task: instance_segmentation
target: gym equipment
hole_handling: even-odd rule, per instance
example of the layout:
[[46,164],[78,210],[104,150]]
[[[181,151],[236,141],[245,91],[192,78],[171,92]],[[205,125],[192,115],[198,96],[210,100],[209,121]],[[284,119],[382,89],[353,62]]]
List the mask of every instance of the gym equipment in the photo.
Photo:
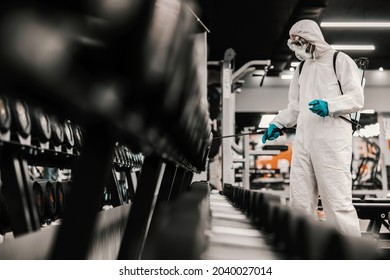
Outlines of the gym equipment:
[[[353,190],[366,189],[382,189],[382,182],[380,178],[380,167],[379,163],[381,152],[380,146],[373,141],[364,137],[363,139],[366,143],[367,151],[371,151],[372,157],[363,157],[360,159],[360,163],[358,167],[356,176],[353,178],[353,182],[352,186]],[[368,177],[364,176],[367,168],[369,168],[370,172]]]
[[32,127],[32,137],[31,141],[32,145],[45,149],[49,149],[49,141],[51,138],[52,131],[51,130],[50,120],[47,114],[40,108],[33,108],[32,111],[31,115]]
[[0,140],[3,141],[9,141],[10,139],[11,118],[11,113],[7,96],[1,95],[0,96]]
[[[235,96],[232,91],[233,86],[232,85],[244,75],[255,70],[255,66],[263,65],[264,67],[270,66],[271,62],[270,60],[251,61],[245,64],[236,71],[234,71],[234,64],[236,53],[232,48],[225,51],[223,62],[221,66],[222,104],[222,126],[221,135],[233,135],[235,130],[235,122],[234,118],[235,114]],[[234,171],[231,167],[233,164],[232,148],[234,140],[230,139],[222,142],[222,177],[223,185],[228,184],[234,184]],[[246,181],[246,183],[249,189],[249,185]],[[244,176],[247,178],[250,176]]]
[[[368,235],[375,239],[383,239],[390,240],[390,228],[389,223],[390,203],[390,199],[383,199],[366,198],[357,202],[354,200],[353,204],[356,209],[359,219],[365,219],[370,221],[367,227],[365,232],[363,232],[364,235]],[[388,231],[385,233],[380,231],[384,228]]]
[[74,137],[74,150],[78,153],[76,154],[80,154],[82,150],[83,143],[83,139],[82,132],[80,126],[76,125],[72,123],[73,127]]
[[112,196],[112,200],[111,202],[113,206],[117,206],[131,202],[134,200],[135,192],[137,181],[136,177],[134,173],[138,172],[142,166],[142,160],[140,154],[133,154],[127,146],[117,143],[114,150],[112,159],[113,163],[113,167],[112,174],[106,184],[109,189]]
[[[78,168],[73,171],[72,186],[66,204],[66,210],[63,218],[63,222],[54,242],[50,254],[46,258],[53,259],[86,259],[90,246],[91,236],[96,219],[98,211],[101,207],[101,202],[103,190],[105,184],[112,166],[111,159],[115,144],[115,135],[106,133],[105,137],[101,137],[104,127],[104,123],[101,123],[100,127],[91,128],[84,134],[83,151],[77,163]],[[83,213],[82,217],[79,213]],[[72,244],[75,246],[68,246]]]
[[56,210],[56,217],[59,218],[63,218],[65,211],[65,206],[66,200],[65,193],[63,188],[63,184],[61,182],[57,181],[55,184]]
[[[250,158],[251,156],[266,155],[278,155],[282,150],[286,150],[286,146],[280,144],[279,147],[273,146],[274,147],[267,145],[267,149],[257,150],[250,150],[250,144],[249,135],[254,134],[263,134],[266,130],[254,130],[251,128],[246,127],[241,134],[228,135],[221,137],[215,141],[222,140],[220,139],[224,137],[229,138],[237,136],[243,136],[242,141],[242,147],[238,146],[233,140],[231,143],[231,149],[240,156],[232,161],[235,163],[239,163],[243,165],[242,170],[241,182],[244,187],[250,189],[252,184],[254,188],[258,188],[264,186],[263,182],[258,183],[251,178],[251,169]],[[283,179],[281,178],[266,178],[266,186],[271,186],[276,188],[274,189],[282,189]],[[260,182],[264,178],[255,178],[255,180],[260,179]],[[285,129],[284,129],[279,132],[284,133]],[[229,168],[235,171],[234,168]],[[234,179],[235,183],[236,181],[235,177]]]
[[61,152],[62,150],[62,145],[64,142],[64,129],[63,127],[55,116],[50,116],[50,123],[51,127],[52,135],[50,143],[50,148],[58,152]]
[[[41,226],[33,192],[32,184],[28,168],[28,163],[26,159],[26,154],[32,151],[29,149],[20,148],[20,143],[5,143],[8,145],[1,150],[2,154],[0,163],[2,184],[1,191],[6,199],[10,220],[12,230],[15,237],[35,231],[39,230]],[[24,143],[24,138],[20,136],[20,140]]]
[[286,151],[288,150],[288,146],[286,145],[265,145],[261,148],[264,150],[271,150]]
[[64,130],[64,140],[63,151],[69,154],[73,154],[73,149],[75,141],[74,138],[74,134],[72,125],[70,121],[71,120],[66,120],[63,124]]
[[[27,176],[19,176],[27,166],[26,157],[33,162],[40,162],[56,168],[72,167],[72,187],[68,196],[62,224],[51,239],[50,246],[45,255],[37,254],[38,258],[59,259],[87,259],[96,242],[104,242],[112,231],[110,227],[101,226],[100,214],[118,210],[120,226],[116,227],[124,237],[119,234],[115,248],[120,248],[118,258],[131,259],[141,256],[162,177],[163,163],[173,164],[177,169],[176,176],[172,183],[172,198],[177,199],[186,191],[194,173],[199,173],[206,167],[211,131],[207,105],[205,101],[207,85],[202,66],[206,64],[206,45],[204,34],[195,34],[194,18],[182,0],[134,1],[131,8],[120,10],[121,17],[112,14],[113,6],[99,1],[82,9],[75,4],[67,5],[65,14],[60,4],[39,5],[34,1],[28,5],[6,5],[2,13],[5,17],[0,23],[0,29],[16,38],[0,51],[6,89],[17,96],[40,105],[49,113],[52,132],[48,150],[37,155],[35,147],[30,155],[30,148],[16,150],[2,158],[2,172],[7,173],[4,185],[7,196],[18,201],[11,210],[13,220],[17,221],[15,228],[17,236],[40,228],[39,220],[35,228],[32,206],[23,200],[29,191]],[[115,158],[118,167],[140,174],[129,217],[122,209],[130,209],[125,205],[119,205],[108,211],[99,211],[103,189],[113,170],[112,157],[118,141],[135,152],[132,163],[127,153],[119,150]],[[57,37],[60,48],[40,64],[32,57],[15,51],[31,29],[32,25],[40,35],[26,41],[25,49],[38,54],[47,48],[48,39]],[[82,154],[67,154],[66,146],[69,136],[62,122],[69,119],[83,127]],[[95,237],[95,228],[105,230]],[[35,236],[41,237],[48,233],[46,229],[42,235],[40,230]],[[50,190],[47,197],[53,198],[54,194]],[[31,13],[23,14],[26,6]],[[31,234],[27,239],[36,240]],[[64,29],[58,27],[59,20]],[[18,21],[20,14],[24,21]],[[140,38],[136,43],[132,38]]]
[[288,206],[281,203],[280,196],[270,193],[244,189],[244,188],[226,184],[223,193],[231,202],[249,217],[250,217],[260,230],[265,233],[267,241],[278,253],[282,254],[281,259],[304,259],[323,260],[330,259],[335,260],[374,259],[381,259],[386,257],[386,254],[375,245],[372,241],[361,238],[346,237],[339,232],[336,228],[321,221],[315,220],[303,213],[295,211]]
[[159,177],[161,172],[163,172],[164,167],[161,159],[157,157],[149,157],[145,160],[139,184],[139,185],[135,194],[135,198],[130,213],[128,223],[127,223],[122,243],[119,250],[118,259],[140,259],[142,255],[146,239],[146,233],[150,224],[150,216],[153,212],[155,199],[154,195],[156,191],[160,186]]
[[12,116],[11,127],[12,125],[11,138],[12,139],[19,142],[24,145],[31,145],[31,120],[29,108],[25,102],[19,99],[11,99],[10,102],[10,107]]
[[40,222],[43,224],[45,223],[46,212],[46,200],[44,190],[41,183],[36,181],[34,181],[33,184],[33,191],[35,200],[35,204],[38,212]]
[[384,253],[374,244],[371,241],[356,237],[343,236],[336,228],[322,221],[314,220],[312,217],[305,214],[296,212],[290,209],[286,220],[288,225],[285,229],[288,234],[287,239],[289,244],[286,249],[289,253],[289,258],[296,259],[321,260],[362,260],[381,259]]
[[184,194],[172,204],[166,205],[158,213],[162,213],[156,217],[152,226],[150,241],[151,245],[146,250],[145,259],[181,259],[194,260],[201,259],[201,254],[206,250],[208,241],[206,234],[206,230],[209,224],[210,212],[208,197],[209,186],[207,182],[193,182],[190,187],[189,191]]

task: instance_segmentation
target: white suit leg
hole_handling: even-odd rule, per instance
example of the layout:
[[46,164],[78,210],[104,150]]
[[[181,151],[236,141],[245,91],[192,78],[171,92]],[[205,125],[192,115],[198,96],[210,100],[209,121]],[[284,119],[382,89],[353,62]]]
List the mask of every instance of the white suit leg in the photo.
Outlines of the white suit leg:
[[[325,141],[318,146],[312,154],[313,167],[315,172],[322,203],[325,213],[326,220],[339,228],[342,233],[351,236],[361,236],[359,220],[355,209],[352,203],[352,181],[350,172],[351,154],[351,147],[344,139],[343,141],[328,143]],[[333,148],[337,142],[337,149]]]
[[316,215],[315,214],[318,203],[318,190],[317,185],[312,166],[309,154],[299,143],[294,144],[291,170],[290,179],[290,203],[292,208],[299,211],[306,213],[312,216]]

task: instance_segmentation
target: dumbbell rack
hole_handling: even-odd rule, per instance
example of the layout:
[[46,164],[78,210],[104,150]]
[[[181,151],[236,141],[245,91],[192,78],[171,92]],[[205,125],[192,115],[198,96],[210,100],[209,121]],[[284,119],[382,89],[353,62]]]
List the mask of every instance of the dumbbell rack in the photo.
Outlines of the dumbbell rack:
[[[250,190],[235,186],[229,185],[225,185],[224,194],[234,206],[241,210],[243,214],[251,220],[264,235],[275,256],[282,259],[308,260],[366,260],[389,259],[389,255],[387,251],[382,250],[371,240],[359,237],[352,237],[346,236],[341,233],[332,225],[319,220],[314,220],[313,217],[301,212],[295,210],[281,202],[281,197],[276,194],[254,190]],[[266,246],[265,250],[271,249]]]
[[[86,10],[84,1],[73,4],[59,2],[46,4],[43,8],[39,0],[5,6],[2,14],[24,18],[15,25],[5,21],[0,24],[7,34],[14,34],[16,39],[0,52],[5,91],[10,92],[29,103],[37,103],[52,114],[78,123],[83,129],[83,148],[77,159],[72,161],[72,185],[62,223],[58,228],[21,237],[20,242],[27,239],[29,244],[45,238],[49,242],[32,256],[18,245],[7,247],[26,253],[31,258],[56,259],[82,259],[93,258],[90,253],[95,245],[97,224],[109,216],[115,216],[116,224],[105,225],[118,228],[119,244],[115,244],[117,259],[140,259],[156,205],[174,201],[190,188],[193,174],[205,170],[212,137],[207,106],[203,97],[207,91],[204,74],[206,70],[205,34],[198,34],[193,15],[187,6],[193,4],[189,1],[174,0],[177,5],[172,5],[172,1],[136,1],[137,13],[123,9],[121,17],[113,16],[110,10],[100,10],[89,5]],[[113,191],[119,193],[115,179],[112,158],[118,143],[129,147],[132,153],[144,156],[141,170],[131,204],[123,204],[119,194],[113,201],[117,207],[108,211],[100,211],[103,190],[109,184]],[[55,37],[63,48],[57,49],[41,63],[16,51],[31,26],[35,26],[42,33],[26,47],[40,54],[49,39]],[[114,162],[115,171],[127,169],[126,162]],[[3,246],[0,250],[1,257],[18,258],[10,250],[1,255]],[[62,21],[68,30],[58,28],[57,21]],[[37,12],[33,15],[25,10]]]
[[208,260],[262,260],[272,260],[283,259],[283,255],[267,241],[267,237],[265,233],[260,231],[258,227],[242,212],[238,206],[230,202],[228,197],[214,190],[210,195],[210,206],[211,216],[210,227],[208,232],[210,240],[207,250],[202,254],[202,258]]
[[[79,157],[77,155],[51,150],[46,150],[33,146],[25,145],[15,142],[1,142],[2,150],[1,168],[2,172],[2,192],[7,198],[9,210],[12,216],[13,225],[12,230],[15,236],[25,234],[40,229],[41,225],[38,218],[37,212],[33,204],[34,200],[31,187],[32,183],[28,169],[28,165],[34,165],[47,166],[48,164],[65,168],[70,168],[75,160]],[[26,212],[26,206],[28,210]]]

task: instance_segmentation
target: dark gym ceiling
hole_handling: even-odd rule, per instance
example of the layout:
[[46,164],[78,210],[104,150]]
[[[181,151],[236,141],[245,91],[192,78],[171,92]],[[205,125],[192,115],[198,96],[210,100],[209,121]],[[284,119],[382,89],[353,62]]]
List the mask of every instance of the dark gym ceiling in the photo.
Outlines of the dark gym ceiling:
[[[233,48],[237,54],[235,62],[236,68],[251,60],[270,59],[275,69],[267,75],[278,75],[281,70],[288,69],[290,61],[295,60],[286,44],[289,29],[294,22],[301,19],[312,19],[319,23],[323,21],[362,21],[375,22],[390,21],[390,1],[386,0],[270,0],[198,0],[200,8],[199,17],[210,31],[208,36],[209,54],[209,60],[214,61],[222,60],[226,49]],[[390,28],[376,29],[349,28],[344,29],[322,29],[326,41],[331,44],[372,44],[377,48],[373,51],[344,51],[354,58],[363,56],[369,59],[369,69],[377,69],[381,66],[385,69],[390,69]]]

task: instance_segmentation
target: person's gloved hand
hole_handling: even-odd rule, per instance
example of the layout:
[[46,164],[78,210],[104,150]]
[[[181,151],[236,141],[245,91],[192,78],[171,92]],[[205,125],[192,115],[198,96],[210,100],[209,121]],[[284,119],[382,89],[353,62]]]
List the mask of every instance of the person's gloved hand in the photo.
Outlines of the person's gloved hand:
[[309,108],[312,112],[322,117],[328,116],[329,114],[328,105],[326,101],[315,99],[317,100],[314,100],[309,103],[309,106],[313,106]]
[[266,140],[274,140],[280,136],[281,134],[280,129],[274,124],[270,124],[270,125],[267,130],[264,134],[262,138],[262,143],[265,144],[266,142]]

